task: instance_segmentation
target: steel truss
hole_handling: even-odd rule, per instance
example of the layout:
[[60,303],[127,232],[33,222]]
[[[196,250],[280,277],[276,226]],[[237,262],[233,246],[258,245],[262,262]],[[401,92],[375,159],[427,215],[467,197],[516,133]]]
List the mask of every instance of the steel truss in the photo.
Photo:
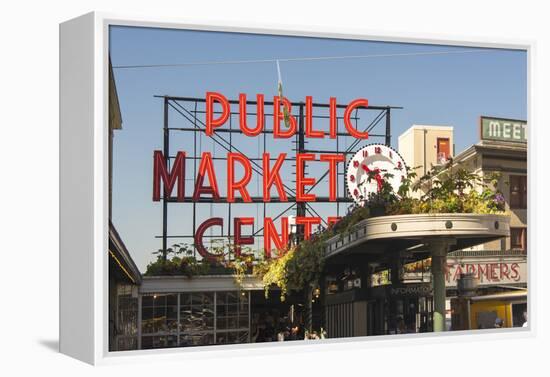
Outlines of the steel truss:
[[[185,158],[193,162],[193,187],[195,186],[197,174],[197,163],[201,159],[197,146],[197,139],[202,133],[227,152],[243,153],[233,139],[233,135],[242,133],[238,126],[238,100],[229,100],[231,113],[227,122],[228,127],[216,129],[213,135],[208,137],[205,132],[205,99],[193,97],[154,96],[163,100],[163,153],[166,159],[167,168],[170,169],[171,162],[177,155],[170,150],[170,137],[177,132],[191,133],[193,138],[193,148],[191,156],[188,150]],[[326,221],[313,206],[318,203],[333,203],[336,208],[336,215],[340,217],[340,204],[354,202],[347,193],[345,175],[347,159],[343,166],[337,165],[337,198],[335,202],[330,202],[328,196],[318,196],[316,202],[297,202],[294,188],[283,182],[284,189],[288,198],[288,202],[282,202],[279,197],[272,197],[269,203],[264,202],[262,197],[253,196],[251,205],[262,206],[264,219],[270,203],[285,203],[289,205],[273,217],[274,221],[293,210],[297,217],[310,216],[321,217],[323,226],[327,226]],[[336,139],[328,139],[334,142],[334,148],[330,150],[311,149],[306,147],[307,142],[305,134],[304,119],[305,102],[292,103],[292,115],[297,119],[297,131],[293,141],[292,154],[287,154],[285,161],[290,161],[295,168],[296,153],[343,154],[347,156],[353,154],[363,140],[353,138],[347,133],[338,131]],[[389,106],[370,106],[362,109],[356,109],[351,119],[354,123],[356,129],[369,132],[369,139],[382,140],[385,145],[391,145],[391,111],[403,107]],[[197,202],[187,199],[192,205],[192,234],[176,235],[168,235],[168,204],[177,202],[176,197],[166,197],[162,195],[162,235],[155,236],[162,239],[162,249],[165,255],[168,248],[168,239],[192,239],[197,229],[197,207],[204,203],[227,206],[227,234],[220,236],[204,236],[206,237],[227,238],[231,243],[232,203],[224,202],[225,198],[215,201],[211,198],[202,198]],[[264,111],[264,128],[258,137],[263,139],[263,152],[258,156],[247,156],[251,163],[253,172],[262,175],[262,154],[266,152],[267,139],[274,131],[268,128],[266,118],[274,114]],[[327,115],[316,114],[316,109],[321,112],[329,108],[329,103],[313,103],[313,119],[328,119]],[[359,112],[375,112],[374,117],[361,129]],[[184,122],[184,127],[171,127],[171,112],[177,114]],[[347,106],[343,104],[337,104],[337,131],[341,129],[343,116],[338,114]],[[328,168],[305,193],[310,193],[329,173]],[[251,233],[254,238],[263,237],[263,226]],[[383,133],[371,133],[380,124],[386,125]],[[343,149],[341,139],[346,137],[354,140]],[[303,235],[303,228],[298,226],[297,233],[298,241]],[[227,161],[227,157],[214,157],[213,160]],[[251,100],[246,103],[256,108],[257,102]],[[274,102],[264,101],[265,106],[272,106]],[[247,112],[247,116],[256,116],[256,112]],[[307,171],[307,166],[304,161],[303,172]],[[243,201],[236,198],[237,204]],[[237,115],[237,120],[232,119]]]

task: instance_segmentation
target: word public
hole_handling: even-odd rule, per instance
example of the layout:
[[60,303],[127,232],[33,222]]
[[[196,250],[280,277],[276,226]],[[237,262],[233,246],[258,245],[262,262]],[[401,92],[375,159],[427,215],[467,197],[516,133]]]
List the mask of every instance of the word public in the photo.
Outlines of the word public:
[[[169,169],[167,158],[162,151],[156,150],[153,154],[153,201],[161,201],[161,182],[164,189],[163,196],[177,202],[198,202],[204,199],[220,202],[233,203],[237,201],[245,203],[253,203],[247,187],[251,180],[253,170],[251,161],[242,153],[228,152],[226,161],[227,170],[226,197],[222,199],[211,152],[202,152],[192,196],[186,197],[185,189],[186,173],[186,151],[178,151]],[[294,197],[289,198],[287,194],[288,187],[284,184],[280,172],[287,155],[281,152],[275,159],[268,153],[263,153],[261,170],[263,186],[262,202],[272,202],[271,192],[274,188],[278,195],[276,202],[316,202],[316,195],[308,191],[308,187],[316,185],[317,179],[305,175],[304,167],[306,162],[316,161],[326,163],[328,168],[329,194],[329,201],[337,201],[337,164],[345,162],[345,154],[331,154],[295,153],[295,184]],[[214,92],[206,92],[206,114],[205,133],[209,136],[214,135],[215,131],[226,123],[230,115],[230,102],[222,94]],[[296,134],[296,119],[291,115],[292,105],[286,98],[275,96],[273,102],[273,138],[289,138]],[[239,94],[239,108],[240,128],[242,133],[250,137],[256,137],[264,131],[265,110],[264,97],[261,93],[256,96],[256,107],[257,120],[254,128],[250,128],[247,122],[247,99],[245,94]],[[271,218],[267,217],[264,220],[264,246],[266,257],[270,257],[272,242],[278,250],[283,250],[288,242],[288,217],[281,218],[281,231],[279,235]],[[350,136],[361,139],[368,139],[368,133],[357,131],[351,121],[351,113],[359,107],[368,107],[368,99],[356,99],[349,103],[344,112],[343,119],[345,127]],[[202,235],[211,226],[223,226],[223,218],[211,218],[200,224],[195,234],[195,247],[204,258],[214,258],[202,244]],[[322,138],[326,135],[324,131],[313,129],[313,101],[311,96],[307,96],[305,103],[305,136],[311,138]],[[242,225],[253,225],[254,218],[242,217],[234,219],[234,243],[237,248],[241,245],[253,244],[253,237],[242,237],[241,232]],[[336,98],[332,97],[329,102],[330,124],[328,135],[331,139],[337,137],[336,106]],[[311,217],[298,217],[295,224],[304,226],[304,237],[309,238],[313,226],[321,223],[320,218]],[[242,176],[236,177],[235,171],[239,165],[242,169]],[[214,104],[221,106],[222,111],[214,111]],[[330,217],[327,222],[334,222],[338,219]],[[172,192],[176,190],[176,196],[172,197]],[[286,126],[284,130],[281,125],[282,121]],[[281,107],[286,107],[286,113]]]
[[[291,115],[292,105],[289,100],[284,97],[274,96],[273,101],[273,138],[289,138],[295,135],[297,128],[297,122],[295,117]],[[217,128],[222,127],[227,121],[230,115],[230,101],[220,93],[212,92],[206,92],[206,115],[205,132],[208,136],[212,136]],[[256,125],[251,129],[247,123],[247,95],[242,93],[239,96],[239,127],[243,134],[254,138],[263,132],[265,125],[265,106],[263,94],[256,94],[257,118]],[[358,131],[351,122],[351,113],[359,107],[368,107],[368,100],[360,98],[352,101],[346,106],[343,117],[345,127],[350,136],[360,139],[368,139],[368,132]],[[325,131],[313,130],[313,96],[306,96],[305,103],[305,136],[311,138],[325,138]],[[329,101],[329,138],[337,138],[337,101],[335,97],[331,97]],[[221,113],[215,118],[214,106],[217,102],[221,107]],[[285,121],[286,129],[281,129],[281,121]],[[287,118],[281,108],[282,104],[287,111]]]

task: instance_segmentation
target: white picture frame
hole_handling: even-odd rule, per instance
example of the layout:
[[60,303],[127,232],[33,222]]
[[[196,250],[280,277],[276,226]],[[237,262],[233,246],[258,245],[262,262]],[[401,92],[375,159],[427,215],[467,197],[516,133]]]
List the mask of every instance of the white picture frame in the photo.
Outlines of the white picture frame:
[[[531,93],[533,41],[497,41],[480,39],[438,38],[423,35],[372,33],[360,30],[305,28],[290,28],[285,26],[225,23],[201,23],[153,17],[149,18],[93,12],[60,24],[60,352],[91,364],[130,362],[137,359],[151,358],[156,360],[213,357],[229,357],[233,354],[245,352],[252,354],[292,353],[296,346],[312,351],[324,346],[332,348],[393,346],[402,342],[414,342],[418,343],[472,341],[484,339],[501,339],[533,336],[536,326],[536,317],[529,317],[529,329],[514,329],[497,333],[491,330],[465,334],[448,333],[415,335],[406,339],[383,336],[371,338],[328,339],[320,343],[272,344],[246,344],[200,348],[180,348],[143,351],[109,352],[108,347],[108,212],[108,53],[109,45],[108,30],[110,25],[120,25],[179,29],[322,37],[400,42],[424,43],[526,50],[528,65],[528,93]],[[529,234],[531,249],[528,262],[529,297],[533,297],[535,275],[536,247]],[[528,111],[528,122],[532,124],[532,104],[529,97]],[[529,195],[530,221],[533,217],[532,195]],[[533,300],[528,299],[529,313],[535,313]],[[535,139],[535,127],[529,129],[529,140]],[[531,143],[528,150],[529,162],[534,152]],[[532,189],[533,177],[529,175],[529,185]]]

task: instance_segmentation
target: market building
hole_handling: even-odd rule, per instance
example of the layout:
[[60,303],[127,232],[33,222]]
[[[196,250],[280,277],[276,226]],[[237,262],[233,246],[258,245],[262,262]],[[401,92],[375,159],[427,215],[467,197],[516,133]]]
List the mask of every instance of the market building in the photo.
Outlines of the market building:
[[[190,276],[179,274],[141,275],[114,226],[110,221],[109,256],[110,269],[109,276],[109,341],[111,351],[271,341],[277,338],[278,329],[285,326],[302,330],[292,335],[297,339],[304,339],[304,328],[324,329],[331,338],[439,331],[447,330],[446,320],[450,299],[456,289],[458,272],[473,253],[488,252],[482,256],[494,259],[476,259],[477,262],[493,265],[499,261],[499,274],[517,280],[517,274],[525,276],[524,271],[511,263],[504,274],[505,256],[522,257],[518,251],[489,251],[497,245],[502,249],[516,241],[501,241],[510,235],[510,228],[526,217],[519,214],[511,221],[505,215],[439,214],[430,215],[377,216],[362,221],[349,231],[327,241],[324,257],[326,262],[319,286],[292,293],[283,301],[275,288],[267,298],[264,293],[264,283],[258,278],[247,274],[239,284],[230,271],[215,270]],[[391,166],[438,164],[446,162],[454,152],[453,127],[415,126],[398,141],[404,149],[403,157],[389,146],[389,107],[382,107],[387,113],[386,144],[371,145],[357,151],[354,158],[362,159],[365,165],[372,158],[385,157],[377,162]],[[359,164],[348,164],[348,172],[340,175],[353,178],[347,182],[348,197],[342,199],[343,203],[359,202],[381,182],[366,182]],[[116,98],[116,87],[111,74],[110,97],[110,148],[116,130],[121,129],[121,119]],[[162,250],[168,250],[167,205],[178,200],[162,197],[163,221]],[[485,167],[499,166],[494,153],[484,154]],[[515,187],[509,198],[515,205],[523,201],[515,195],[522,190]],[[476,267],[492,279],[495,273],[494,267]],[[190,101],[185,98],[164,98],[165,116],[170,101]],[[302,127],[297,138],[298,149],[305,151]],[[305,216],[305,203],[298,203],[298,215]],[[471,158],[463,151],[464,163],[472,164]],[[294,225],[296,235],[308,233]],[[193,223],[193,238],[201,227]],[[165,117],[165,146],[169,123]],[[457,264],[452,274],[448,268],[449,263]],[[412,264],[422,266],[420,270],[408,268]],[[112,169],[108,188],[112,191]],[[294,219],[290,216],[289,233]],[[519,174],[519,164],[512,173]],[[229,219],[234,216],[229,205]],[[252,198],[259,203],[264,201],[260,198]],[[513,283],[521,288],[522,281]],[[289,243],[296,240],[290,235]],[[167,147],[163,155],[169,156]],[[196,210],[193,202],[193,219]]]
[[[494,305],[490,305],[472,314],[467,328],[489,328],[493,326],[497,317],[505,320],[506,327],[516,326],[524,322],[523,314],[527,309],[527,140],[526,135],[527,125],[526,121],[480,116],[479,128],[480,141],[454,156],[448,154],[446,149],[441,153],[441,140],[452,140],[452,128],[438,126],[414,126],[399,137],[399,146],[409,166],[417,166],[425,164],[443,166],[452,157],[451,169],[463,168],[483,178],[495,173],[500,176],[497,189],[504,199],[505,209],[510,215],[510,236],[497,240],[481,244],[474,247],[450,253],[447,259],[446,283],[447,287],[447,325],[451,327],[453,309],[451,299],[459,295],[457,287],[461,274],[472,274],[477,288],[477,294],[481,296],[492,295]],[[425,281],[430,277],[424,272],[429,261],[408,265],[407,279]],[[427,143],[417,141],[412,146],[407,142],[411,140],[411,134],[429,134]],[[478,302],[487,300],[479,298],[471,300]],[[503,306],[506,309],[492,310]],[[463,329],[467,326],[462,324],[459,329]],[[502,299],[498,301],[499,294]]]

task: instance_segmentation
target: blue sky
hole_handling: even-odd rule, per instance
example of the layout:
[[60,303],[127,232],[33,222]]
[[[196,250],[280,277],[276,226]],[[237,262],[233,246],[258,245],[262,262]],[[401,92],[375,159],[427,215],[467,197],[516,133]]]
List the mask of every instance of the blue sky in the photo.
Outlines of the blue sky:
[[[117,66],[306,57],[394,54],[471,50],[476,49],[447,46],[242,34],[127,27],[111,27],[110,50],[123,121],[123,130],[117,131],[114,140],[113,169],[113,221],[141,271],[152,259],[151,252],[161,248],[161,240],[154,237],[161,234],[162,205],[152,201],[152,151],[162,148],[163,101],[153,95],[204,97],[207,91],[217,91],[235,100],[241,92],[252,98],[258,93],[264,93],[268,101],[277,91],[277,71],[275,63],[224,64],[155,68],[116,68]],[[480,115],[527,119],[527,57],[525,52],[499,49],[478,49],[478,52],[431,55],[418,55],[308,61],[284,61],[280,63],[285,96],[292,101],[304,101],[306,95],[312,95],[315,102],[328,102],[329,97],[334,96],[344,104],[356,98],[368,98],[370,105],[390,105],[404,108],[392,112],[392,145],[397,148],[397,137],[414,123],[454,126],[455,149],[458,153],[479,140],[478,120]],[[169,211],[169,234],[191,234],[190,204],[172,204]],[[202,204],[199,210],[199,221],[213,215],[226,217],[227,206]],[[247,215],[257,217],[257,228],[264,221],[260,206],[234,206],[233,215]],[[237,138],[236,143],[245,154],[254,155],[263,147],[260,140]],[[171,140],[171,152],[191,149],[190,134],[177,133]],[[200,146],[222,158],[226,153],[203,136]],[[267,146],[272,153],[290,152],[288,142],[270,142]],[[254,175],[248,188],[253,197],[260,189],[261,178]],[[334,205],[317,205],[322,216],[335,215]],[[170,113],[170,126],[185,126],[184,119],[174,113]],[[317,149],[330,148],[330,141],[310,141],[308,147]],[[324,170],[324,166],[313,164],[308,174],[318,177]],[[224,167],[220,161],[216,167],[219,172],[218,185],[224,187]],[[267,216],[275,216],[285,205],[269,205]],[[292,187],[290,164],[283,175]],[[188,174],[187,193],[191,190],[192,176]],[[369,121],[373,115],[365,114],[360,123]],[[374,139],[361,144],[384,141]],[[353,140],[341,140],[345,146]],[[319,194],[326,193],[320,184]],[[270,118],[265,123],[271,128]],[[382,127],[372,132],[383,132]],[[318,128],[326,128],[320,122]]]

